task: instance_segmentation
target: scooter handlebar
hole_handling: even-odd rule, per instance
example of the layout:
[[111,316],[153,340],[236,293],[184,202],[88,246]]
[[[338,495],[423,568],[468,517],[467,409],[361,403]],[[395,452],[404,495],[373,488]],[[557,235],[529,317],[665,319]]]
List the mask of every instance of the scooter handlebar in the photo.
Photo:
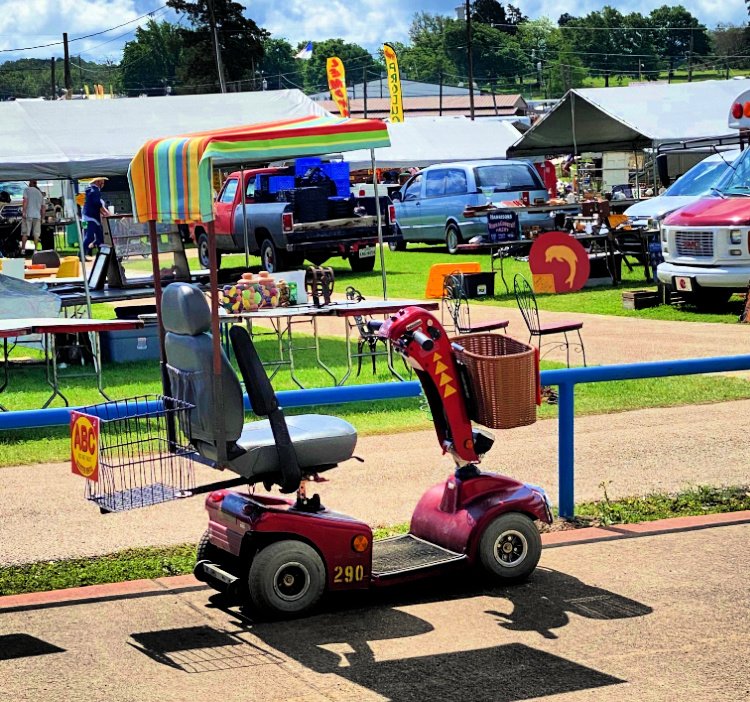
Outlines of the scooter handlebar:
[[434,347],[434,340],[424,333],[419,331],[415,331],[412,335],[413,340],[417,342],[424,351],[431,351]]

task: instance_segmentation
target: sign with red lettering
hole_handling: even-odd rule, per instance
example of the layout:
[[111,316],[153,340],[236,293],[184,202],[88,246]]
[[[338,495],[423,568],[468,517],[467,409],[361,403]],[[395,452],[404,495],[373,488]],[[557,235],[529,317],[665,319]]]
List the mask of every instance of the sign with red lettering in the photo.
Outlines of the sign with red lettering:
[[385,61],[388,78],[388,84],[391,97],[390,112],[389,118],[392,123],[404,121],[402,91],[397,56],[393,46],[386,42],[383,47],[383,53]]
[[332,98],[338,106],[341,117],[348,118],[350,114],[348,99],[348,94],[346,84],[345,70],[342,61],[337,57],[328,57],[326,64],[328,83]]
[[98,481],[100,420],[98,417],[84,414],[71,410],[71,461],[72,473],[79,475],[93,481]]

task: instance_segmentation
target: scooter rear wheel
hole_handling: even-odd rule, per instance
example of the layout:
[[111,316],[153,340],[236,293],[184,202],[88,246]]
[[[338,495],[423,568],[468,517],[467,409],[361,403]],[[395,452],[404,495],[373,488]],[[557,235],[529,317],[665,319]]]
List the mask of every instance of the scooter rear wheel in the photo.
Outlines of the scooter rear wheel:
[[325,566],[317,551],[307,544],[296,540],[285,540],[273,543],[261,550],[254,558],[249,572],[248,581],[251,600],[262,613],[279,617],[299,615],[312,608],[320,598],[325,590],[326,580]]
[[494,577],[504,582],[520,581],[528,577],[536,567],[541,555],[541,538],[534,521],[522,513],[507,513],[499,516],[489,524],[482,535],[479,545],[479,557],[484,568]]

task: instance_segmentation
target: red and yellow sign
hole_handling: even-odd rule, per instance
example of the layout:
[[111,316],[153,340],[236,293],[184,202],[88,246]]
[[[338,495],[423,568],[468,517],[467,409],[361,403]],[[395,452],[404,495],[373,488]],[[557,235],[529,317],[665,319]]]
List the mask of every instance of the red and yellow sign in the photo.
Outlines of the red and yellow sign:
[[548,232],[539,236],[531,247],[529,258],[529,264],[532,274],[534,291],[538,293],[560,293],[580,290],[589,278],[590,268],[588,254],[579,241],[564,232]]
[[388,78],[388,84],[391,98],[389,119],[392,123],[404,121],[402,93],[397,57],[394,48],[389,44],[385,42],[383,50]]
[[98,417],[84,414],[71,410],[71,461],[72,473],[79,475],[93,481],[98,481],[99,459],[99,445],[100,421]]
[[338,57],[328,57],[326,64],[327,79],[332,98],[338,106],[341,117],[348,118],[350,115],[344,65]]

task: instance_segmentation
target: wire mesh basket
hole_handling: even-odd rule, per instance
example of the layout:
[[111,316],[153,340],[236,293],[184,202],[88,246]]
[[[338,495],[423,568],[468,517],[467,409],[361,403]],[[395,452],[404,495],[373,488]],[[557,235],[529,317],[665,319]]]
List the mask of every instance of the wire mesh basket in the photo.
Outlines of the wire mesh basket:
[[188,496],[195,487],[193,451],[188,439],[191,404],[161,395],[145,395],[127,399],[108,402],[81,409],[78,414],[84,414],[98,428],[98,474],[96,480],[86,478],[85,498],[96,503],[105,512],[118,512],[140,508]]
[[455,338],[454,342],[462,347],[460,351],[456,348],[456,356],[459,363],[465,366],[470,383],[474,401],[470,411],[471,419],[489,428],[504,429],[530,425],[536,421],[536,411],[539,389],[538,360],[536,351],[533,347],[502,334],[476,333]]

